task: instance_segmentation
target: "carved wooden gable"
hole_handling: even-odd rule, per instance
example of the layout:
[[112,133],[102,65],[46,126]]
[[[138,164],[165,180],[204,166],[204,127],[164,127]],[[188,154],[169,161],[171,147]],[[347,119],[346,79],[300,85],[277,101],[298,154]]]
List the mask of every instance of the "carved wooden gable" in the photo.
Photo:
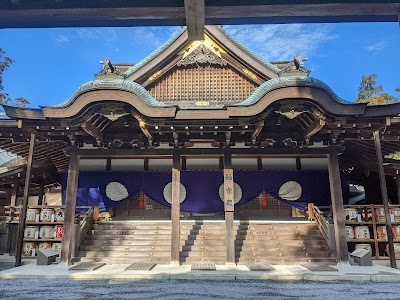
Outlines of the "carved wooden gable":
[[250,79],[254,75],[250,71],[243,67],[233,66],[227,60],[227,54],[208,38],[204,42],[196,41],[178,55],[179,59],[173,67],[164,74],[160,73],[154,75],[148,78],[148,83],[146,87],[151,94],[159,101],[170,104],[176,104],[182,107],[205,106],[219,106],[223,104],[233,104],[247,99],[259,85]]

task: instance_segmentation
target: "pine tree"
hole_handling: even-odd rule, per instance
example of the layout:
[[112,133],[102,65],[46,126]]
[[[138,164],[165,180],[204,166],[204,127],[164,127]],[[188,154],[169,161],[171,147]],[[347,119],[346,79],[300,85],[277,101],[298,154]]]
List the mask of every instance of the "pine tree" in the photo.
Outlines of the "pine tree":
[[397,103],[398,99],[393,96],[383,92],[383,88],[381,85],[377,85],[376,82],[377,74],[371,74],[366,76],[362,76],[362,80],[358,89],[358,97],[354,102],[361,103],[366,103],[371,106],[374,105],[384,105],[388,104]]
[[29,104],[29,101],[25,99],[20,97],[13,100],[10,98],[8,94],[4,92],[3,79],[3,75],[4,71],[8,69],[10,65],[10,64],[14,62],[12,59],[7,56],[5,56],[5,52],[0,47],[0,105],[4,104],[6,105],[10,105],[20,107],[24,107]]

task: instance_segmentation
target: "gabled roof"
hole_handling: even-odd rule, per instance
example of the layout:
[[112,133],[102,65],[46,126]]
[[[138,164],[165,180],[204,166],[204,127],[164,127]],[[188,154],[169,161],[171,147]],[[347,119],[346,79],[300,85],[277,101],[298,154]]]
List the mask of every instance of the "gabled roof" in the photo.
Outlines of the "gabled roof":
[[167,106],[157,100],[142,86],[135,82],[123,79],[105,80],[97,79],[86,83],[79,87],[71,97],[67,100],[60,104],[53,106],[56,107],[67,107],[71,105],[76,99],[80,95],[84,93],[89,91],[102,89],[109,90],[121,90],[126,91],[132,93],[136,95],[141,99],[148,105],[152,107],[165,107]]
[[[265,59],[256,54],[231,36],[219,26],[205,26],[205,34],[209,36],[219,44],[225,51],[229,52],[238,59],[250,67],[255,69],[267,79],[271,78],[278,77],[281,70]],[[184,27],[176,34],[159,48],[141,61],[123,73],[124,77],[134,81],[138,78],[135,76],[139,71],[146,72],[151,72],[157,65],[159,61],[164,60],[172,54],[178,52],[191,43],[188,39],[186,27]]]
[[253,105],[259,101],[264,95],[273,90],[284,87],[297,86],[301,86],[316,87],[321,89],[325,91],[335,100],[339,103],[344,104],[354,104],[343,99],[337,96],[333,91],[327,84],[322,81],[315,78],[309,77],[277,77],[267,81],[257,88],[255,92],[249,97],[245,100],[239,103],[235,104],[235,106],[249,106]]

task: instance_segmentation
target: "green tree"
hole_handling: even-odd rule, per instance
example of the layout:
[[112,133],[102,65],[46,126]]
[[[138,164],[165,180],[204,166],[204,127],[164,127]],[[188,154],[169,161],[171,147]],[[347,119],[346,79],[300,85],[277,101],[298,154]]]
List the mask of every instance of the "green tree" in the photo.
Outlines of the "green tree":
[[29,101],[23,98],[16,98],[13,100],[10,98],[8,94],[4,92],[3,79],[3,75],[4,71],[8,69],[10,65],[10,64],[14,62],[11,58],[5,56],[5,52],[0,47],[0,105],[4,104],[6,105],[10,105],[20,107],[25,107],[28,103],[29,105]]
[[371,106],[374,105],[384,105],[388,104],[397,103],[398,99],[393,96],[383,92],[383,88],[381,85],[377,85],[376,82],[377,74],[371,74],[366,76],[362,76],[362,80],[358,89],[358,96],[355,101],[358,103],[366,103]]
[[400,152],[395,152],[390,154],[386,156],[385,157],[385,158],[397,160],[400,160]]

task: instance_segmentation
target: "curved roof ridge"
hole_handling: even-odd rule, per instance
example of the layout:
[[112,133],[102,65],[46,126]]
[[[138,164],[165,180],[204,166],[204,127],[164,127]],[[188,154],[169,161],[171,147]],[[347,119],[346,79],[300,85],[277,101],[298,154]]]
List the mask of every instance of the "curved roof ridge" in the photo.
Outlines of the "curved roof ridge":
[[355,104],[345,100],[336,95],[334,92],[327,84],[320,80],[312,77],[308,77],[304,76],[300,77],[289,77],[277,77],[269,80],[260,85],[247,99],[240,102],[233,106],[250,106],[257,103],[264,95],[273,90],[284,87],[297,86],[310,86],[319,88],[324,90],[327,92],[339,103],[348,105],[349,104]]
[[97,80],[90,81],[80,86],[69,99],[58,105],[52,106],[54,108],[60,108],[67,107],[74,103],[75,99],[80,95],[86,92],[94,90],[103,89],[107,89],[122,90],[130,92],[136,95],[142,99],[147,105],[154,107],[167,107],[167,106],[153,97],[144,87],[137,83],[132,81],[121,79],[116,79],[112,80],[106,79],[105,80],[99,79],[95,79]]
[[269,61],[246,46],[233,37],[221,26],[215,26],[224,36],[239,48],[244,52],[253,58],[267,68],[273,72],[278,73],[282,70],[280,69],[274,65]]
[[186,31],[186,27],[183,27],[179,32],[174,35],[167,41],[157,49],[143,59],[139,62],[124,72],[123,75],[126,77],[130,76],[133,74],[152,60],[159,55],[166,49]]

